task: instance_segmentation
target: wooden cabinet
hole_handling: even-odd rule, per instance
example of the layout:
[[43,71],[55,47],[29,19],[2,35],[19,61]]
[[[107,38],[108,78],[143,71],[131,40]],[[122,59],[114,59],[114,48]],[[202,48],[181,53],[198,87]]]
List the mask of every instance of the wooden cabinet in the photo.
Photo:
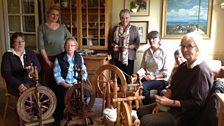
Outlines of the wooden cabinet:
[[109,64],[108,56],[100,56],[90,55],[86,55],[88,56],[83,56],[87,69],[88,74],[88,78],[92,84],[93,85],[95,86],[96,84],[96,72],[99,67],[103,65]]
[[110,21],[110,7],[111,5],[110,0],[60,0],[61,14],[61,23],[64,23],[72,34],[78,40],[80,48],[85,49],[103,50],[107,50],[108,46],[108,40]]

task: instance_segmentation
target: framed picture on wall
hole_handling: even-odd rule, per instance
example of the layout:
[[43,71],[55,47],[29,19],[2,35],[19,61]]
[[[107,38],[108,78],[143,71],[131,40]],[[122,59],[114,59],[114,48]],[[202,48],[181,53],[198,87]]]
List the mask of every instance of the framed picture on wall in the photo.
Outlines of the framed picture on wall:
[[150,0],[125,0],[125,4],[124,4],[126,9],[130,10],[131,14],[131,16],[149,16],[149,11],[150,7],[149,9]]
[[213,0],[195,0],[187,1],[189,2],[178,0],[180,1],[174,0],[163,0],[163,9],[162,30],[162,37],[165,38],[180,38],[185,34],[196,31],[197,32],[203,35],[204,38],[209,38],[210,36],[211,25],[212,3]]
[[148,31],[148,21],[133,21],[129,22],[132,23],[130,24],[136,26],[139,33],[140,39],[140,44],[146,44],[147,43],[146,38]]

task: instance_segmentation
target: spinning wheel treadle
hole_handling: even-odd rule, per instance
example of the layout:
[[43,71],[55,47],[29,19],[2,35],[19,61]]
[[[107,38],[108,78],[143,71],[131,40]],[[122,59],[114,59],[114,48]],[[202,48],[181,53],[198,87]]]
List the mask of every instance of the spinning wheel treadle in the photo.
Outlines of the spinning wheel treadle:
[[[55,95],[52,90],[44,86],[38,86],[36,87],[32,87],[26,90],[19,98],[17,104],[17,111],[22,120],[26,121],[27,122],[34,122],[38,121],[38,114],[39,112],[38,107],[37,105],[39,104],[40,105],[41,113],[42,111],[41,116],[42,120],[44,120],[50,118],[54,111],[56,107],[56,104],[57,100]],[[37,99],[36,94],[37,92],[39,96],[39,99]],[[38,103],[37,102],[38,100],[40,102]]]
[[[80,85],[76,84],[78,85],[75,85],[68,89],[68,90],[65,97],[65,103],[66,109],[67,111],[75,116],[80,116],[82,112],[82,105],[80,105],[84,102],[82,102],[82,98],[81,94]],[[86,113],[90,112],[94,104],[95,100],[95,90],[93,88],[91,84],[85,82],[84,84],[83,82],[83,88],[87,90],[89,94],[90,98],[90,99],[85,106],[85,112],[83,113]]]

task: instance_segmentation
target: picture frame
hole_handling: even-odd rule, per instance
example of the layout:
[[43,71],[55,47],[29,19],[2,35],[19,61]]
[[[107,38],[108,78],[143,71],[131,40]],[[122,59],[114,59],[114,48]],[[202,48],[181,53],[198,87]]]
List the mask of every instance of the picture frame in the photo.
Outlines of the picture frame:
[[149,7],[150,3],[150,0],[125,0],[125,3],[124,4],[126,9],[130,10],[131,14],[131,16],[149,16],[150,6]]
[[148,21],[130,21],[130,24],[136,26],[137,29],[139,34],[140,40],[140,44],[146,44],[147,42],[147,38],[146,38],[148,31]]
[[197,0],[191,1],[185,2],[187,1],[167,0],[163,0],[163,4],[162,31],[162,38],[181,38],[187,33],[195,31],[199,33],[206,39],[210,38],[211,25],[212,5],[212,1],[214,0]]

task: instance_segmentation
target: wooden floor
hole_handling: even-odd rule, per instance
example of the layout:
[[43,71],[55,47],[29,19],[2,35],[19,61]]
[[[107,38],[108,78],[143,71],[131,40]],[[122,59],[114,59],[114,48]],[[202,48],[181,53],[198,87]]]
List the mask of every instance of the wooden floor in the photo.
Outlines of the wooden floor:
[[[4,103],[5,99],[3,93],[4,95],[4,91],[1,87],[0,90],[0,126],[18,126],[17,114],[15,110],[9,109],[8,109],[6,118],[4,121],[3,118]],[[102,125],[101,122],[100,118],[102,117],[95,117],[97,116],[93,117],[94,125],[92,126],[98,126]],[[81,122],[80,118],[79,120],[75,119],[77,120],[73,120],[69,122],[67,126],[74,126],[76,124],[80,124]],[[65,126],[64,125],[66,121],[67,120],[63,120],[61,123],[61,126]],[[12,103],[10,104],[14,104],[16,107],[16,103],[13,103],[13,101],[11,101]],[[48,126],[52,126],[52,124],[47,124],[49,125],[45,125]]]
[[[9,109],[7,112],[7,116],[5,120],[3,120],[3,109],[1,109],[0,116],[1,114],[0,121],[0,125],[3,126],[18,126],[17,116],[15,111]],[[99,126],[103,125],[101,123],[100,117],[93,117],[94,125],[92,126]],[[75,124],[81,124],[81,120],[75,119],[77,120],[73,120],[69,122],[67,126],[75,126]],[[67,120],[63,120],[61,123],[61,126],[64,126],[66,121]],[[48,124],[45,126],[52,126],[52,124]],[[1,104],[1,108],[5,108],[2,106]]]

